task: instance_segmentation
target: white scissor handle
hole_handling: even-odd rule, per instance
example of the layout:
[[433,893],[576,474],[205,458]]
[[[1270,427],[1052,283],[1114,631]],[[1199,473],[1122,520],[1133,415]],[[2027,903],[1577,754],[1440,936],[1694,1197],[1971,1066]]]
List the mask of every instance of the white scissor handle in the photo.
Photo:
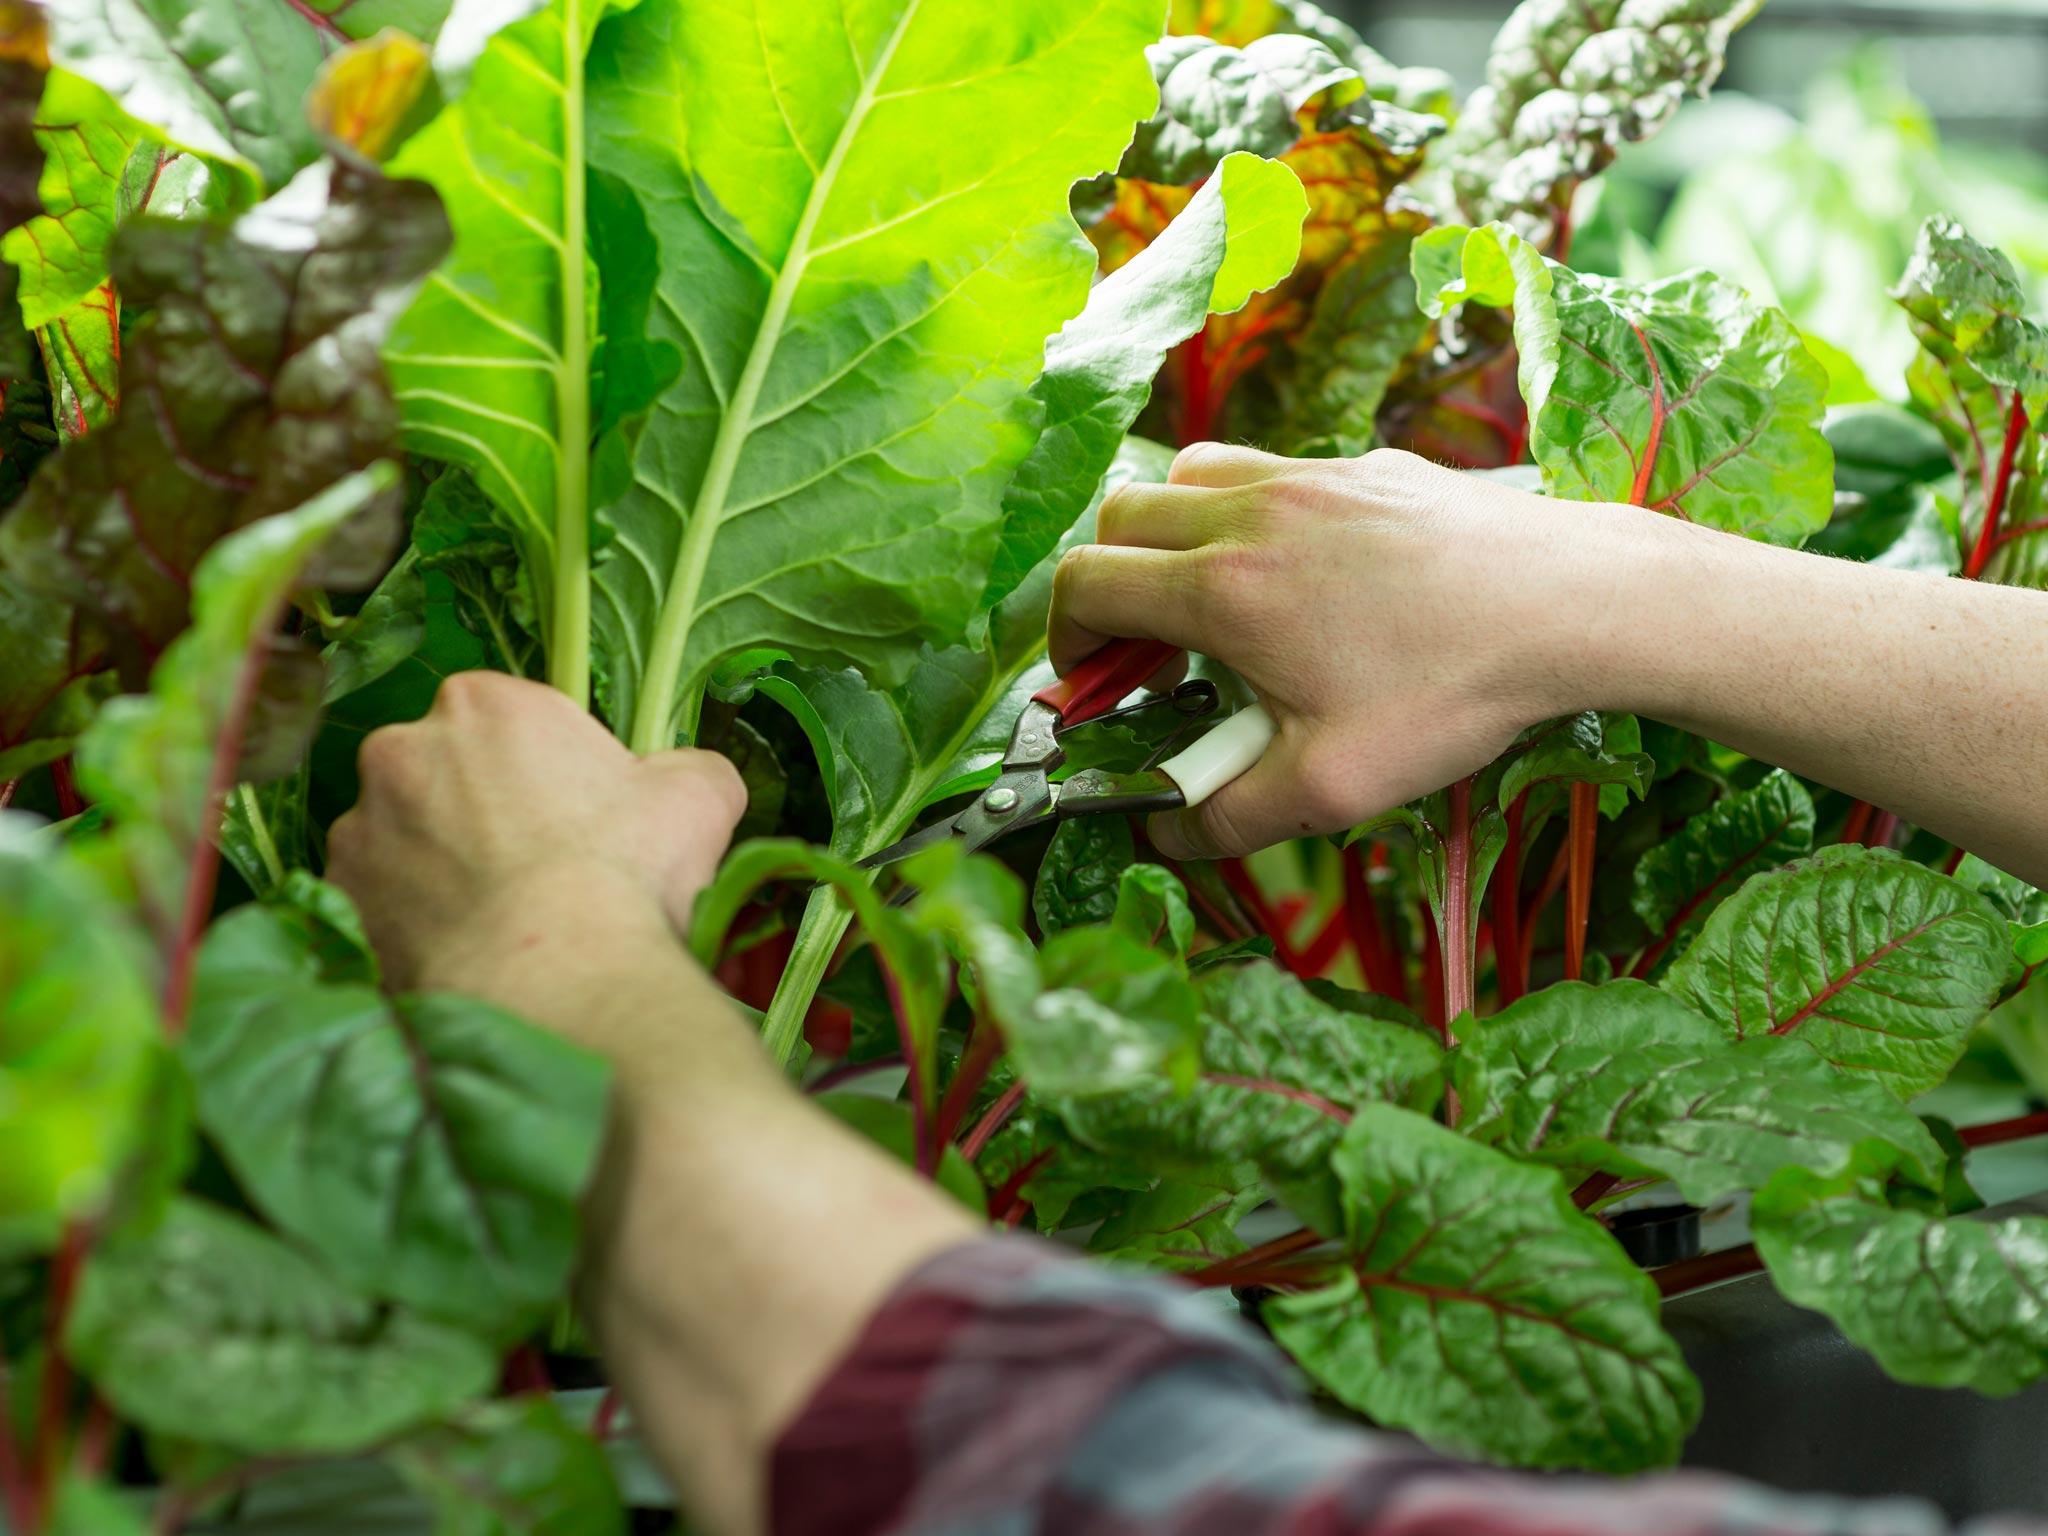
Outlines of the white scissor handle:
[[1276,733],[1275,721],[1264,708],[1256,704],[1242,709],[1163,764],[1158,769],[1181,789],[1188,807],[1196,806],[1250,769],[1260,759]]

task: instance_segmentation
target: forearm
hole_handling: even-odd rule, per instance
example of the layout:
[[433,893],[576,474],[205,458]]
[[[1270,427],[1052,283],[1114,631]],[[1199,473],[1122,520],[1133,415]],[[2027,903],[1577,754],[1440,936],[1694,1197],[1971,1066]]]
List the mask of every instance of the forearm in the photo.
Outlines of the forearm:
[[1628,508],[1605,508],[1608,585],[1579,592],[1587,622],[1577,670],[1582,704],[1629,711],[1684,728],[1886,808],[2024,878],[2048,885],[2048,822],[2039,793],[2048,776],[2048,594],[1894,571],[1763,546]]
[[889,1289],[921,1259],[975,1232],[969,1217],[885,1155],[803,1101],[769,1064],[750,1029],[647,904],[606,900],[600,888],[568,886],[520,908],[512,926],[478,942],[473,963],[454,957],[462,989],[487,995],[607,1056],[616,1071],[613,1131],[598,1186],[593,1192],[581,1302],[650,1447],[707,1527],[724,1533],[759,1529],[765,1447]]

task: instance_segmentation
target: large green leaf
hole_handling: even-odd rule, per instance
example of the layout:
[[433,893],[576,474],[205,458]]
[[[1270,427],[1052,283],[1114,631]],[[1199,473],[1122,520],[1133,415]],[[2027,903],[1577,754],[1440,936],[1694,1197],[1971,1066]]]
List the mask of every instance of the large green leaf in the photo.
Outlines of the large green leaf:
[[1912,1209],[1890,1209],[1854,1174],[1829,1179],[1794,1170],[1781,1176],[1752,1203],[1752,1230],[1775,1283],[1788,1300],[1827,1314],[1851,1341],[1872,1354],[1891,1376],[1916,1385],[1971,1388],[1990,1395],[2007,1395],[2048,1375],[2048,1218],[2028,1214],[1995,1221],[1964,1217],[1936,1218]]
[[1873,1076],[1904,1100],[1941,1082],[1964,1048],[1968,1033],[1987,1013],[2006,976],[2009,940],[1985,899],[1951,879],[1884,850],[1833,848],[1750,882],[1716,910],[1693,945],[1674,963],[1661,984],[1675,997],[1718,1023],[1738,1040],[1776,1034],[1796,1039],[1842,1070]]
[[1832,452],[1820,429],[1827,377],[1783,312],[1756,304],[1736,288],[1701,270],[1643,285],[1582,273],[1544,259],[1503,225],[1468,231],[1454,226],[1432,230],[1416,242],[1414,264],[1423,307],[1433,315],[1458,302],[1513,307],[1521,391],[1531,413],[1530,447],[1551,494],[1572,500],[1634,503],[1708,526],[1793,545],[1828,522],[1833,506]]
[[[188,909],[194,894],[187,874],[196,849],[214,836],[222,799],[244,747],[267,666],[277,659],[270,640],[289,596],[327,540],[393,489],[399,475],[387,461],[342,479],[290,513],[265,518],[225,538],[201,560],[191,582],[192,628],[167,647],[150,677],[150,691],[111,700],[79,741],[76,756],[80,783],[112,820],[145,914],[168,956],[191,942],[205,914]],[[294,759],[310,733],[315,692],[294,721],[271,716],[268,729],[290,734]]]
[[1388,1104],[1361,1109],[1331,1160],[1345,1201],[1342,1270],[1329,1286],[1272,1300],[1263,1312],[1275,1336],[1319,1383],[1379,1423],[1412,1431],[1436,1446],[1527,1466],[1565,1466],[1624,1472],[1673,1461],[1700,1408],[1697,1384],[1658,1321],[1656,1288],[1606,1231],[1574,1208],[1557,1173],[1520,1164],[1426,1119]]
[[1097,926],[1072,929],[1054,936],[1041,953],[1042,990],[1020,1007],[1014,999],[997,1012],[1014,1067],[1039,1097],[1076,1106],[1076,1123],[1100,1112],[1120,1125],[1134,1100],[1149,1102],[1154,1095],[1174,1096],[1188,1088],[1198,1072],[1203,1027],[1200,1000],[1178,958],[1158,952],[1113,929]]
[[1159,19],[1142,0],[1038,0],[992,9],[963,0],[871,5],[851,14],[816,0],[714,7],[650,0],[604,29],[591,58],[592,162],[640,190],[663,261],[654,331],[683,355],[683,374],[657,404],[637,445],[633,486],[612,510],[618,544],[599,572],[599,627],[618,720],[639,750],[660,749],[694,727],[699,690],[722,657],[759,643],[901,679],[922,641],[956,638],[979,600],[998,537],[1002,489],[1032,446],[1041,407],[1029,395],[1049,334],[1082,306],[1092,262],[1065,209],[1069,185],[1113,163],[1155,95],[1142,52]]
[[183,1199],[154,1228],[118,1235],[96,1252],[85,1270],[66,1334],[67,1351],[126,1420],[162,1434],[254,1455],[331,1455],[359,1451],[445,1415],[492,1384],[497,1364],[489,1346],[464,1332],[375,1303],[339,1285],[300,1252],[241,1218],[196,1200]]
[[[74,603],[75,652],[117,659],[128,686],[138,685],[163,645],[186,626],[190,575],[201,554],[229,531],[300,504],[386,453],[395,418],[376,353],[395,309],[445,248],[446,225],[430,188],[390,181],[367,169],[331,164],[311,169],[283,193],[231,223],[132,219],[113,242],[113,273],[122,295],[150,312],[130,327],[122,356],[122,393],[145,404],[55,456],[0,529],[0,566],[36,588]],[[322,578],[366,583],[382,570],[396,522],[397,498],[387,491],[376,516],[323,552]]]
[[[1829,1176],[1850,1168],[1896,1164],[1924,1187],[1939,1188],[1944,1157],[1922,1123],[1877,1083],[1838,1074],[1794,1041],[1766,1036],[1740,1045],[1669,996],[1638,982],[1618,981],[1596,989],[1568,983],[1531,994],[1482,1024],[1459,1046],[1453,1078],[1466,1113],[1460,1129],[1524,1158],[1556,1166],[1671,1180],[1688,1202],[1707,1207],[1737,1192],[1758,1189],[1783,1167],[1801,1167]],[[1589,1016],[1600,1019],[1596,1034],[1585,1027]]]
[[1199,331],[1209,315],[1235,313],[1257,292],[1282,281],[1293,268],[1300,250],[1307,198],[1294,172],[1283,164],[1238,152],[1230,155],[1154,242],[1094,288],[1083,310],[1046,344],[1044,371],[1031,392],[1045,406],[1045,427],[1005,493],[1001,540],[982,602],[991,603],[1015,589],[1076,523],[1116,459],[1124,437],[1150,398],[1152,384],[1171,349]]
[[0,1263],[19,1247],[50,1247],[65,1220],[97,1214],[107,1201],[123,1164],[141,1143],[141,1124],[162,1059],[157,1008],[148,977],[147,958],[128,920],[46,840],[31,841],[8,817],[0,822],[0,1025]]
[[326,983],[303,929],[262,907],[247,907],[217,922],[202,951],[184,1053],[195,1084],[200,1121],[257,1207],[353,1287],[488,1335],[509,1337],[562,1295],[575,1256],[578,1204],[593,1169],[604,1124],[608,1077],[600,1061],[492,1006],[448,995],[385,997],[370,985]]
[[1811,797],[1797,778],[1779,769],[1749,789],[1726,796],[1690,820],[1677,834],[1646,851],[1633,872],[1633,908],[1657,941],[1659,951],[1686,943],[1719,905],[1733,895],[1749,877],[1811,851],[1815,813]]
[[1440,1055],[1434,1041],[1418,1031],[1353,1012],[1313,994],[1302,982],[1271,963],[1206,970],[1199,979],[1204,1007],[1198,1075],[1185,1089],[1158,1078],[1138,1081],[1122,1091],[1061,1100],[1060,1112],[1077,1137],[1101,1149],[1145,1157],[1153,1168],[1197,1171],[1223,1164],[1255,1163],[1277,1177],[1296,1177],[1317,1172],[1361,1106],[1382,1100],[1428,1107],[1439,1092]]
[[408,1482],[430,1502],[435,1514],[435,1536],[617,1536],[626,1527],[626,1517],[603,1445],[588,1430],[570,1423],[550,1398],[530,1395],[471,1407],[451,1423],[428,1429],[399,1443],[390,1456]]
[[408,445],[468,466],[515,537],[539,595],[553,678],[579,698],[588,692],[591,443],[602,404],[591,399],[600,314],[585,161],[585,63],[595,29],[620,0],[554,0],[537,14],[497,32],[474,62],[465,95],[410,140],[391,165],[392,174],[424,178],[441,194],[454,231],[454,249],[391,332],[386,351]]

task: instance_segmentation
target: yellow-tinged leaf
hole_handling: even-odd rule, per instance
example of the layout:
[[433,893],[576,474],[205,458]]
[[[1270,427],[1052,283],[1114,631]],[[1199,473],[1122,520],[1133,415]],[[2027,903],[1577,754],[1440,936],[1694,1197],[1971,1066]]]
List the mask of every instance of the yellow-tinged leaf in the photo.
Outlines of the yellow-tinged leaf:
[[316,132],[380,161],[390,149],[431,79],[431,54],[424,44],[395,28],[386,28],[367,40],[346,45],[323,63],[306,103],[309,117]]

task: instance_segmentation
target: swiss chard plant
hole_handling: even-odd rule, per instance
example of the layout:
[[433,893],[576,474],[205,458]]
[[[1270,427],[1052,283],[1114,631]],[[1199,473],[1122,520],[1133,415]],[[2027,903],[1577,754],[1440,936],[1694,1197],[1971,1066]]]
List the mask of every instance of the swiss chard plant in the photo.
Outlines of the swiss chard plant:
[[[125,0],[55,10],[0,0],[0,797],[43,814],[0,819],[0,1522],[18,1534],[143,1529],[114,1475],[157,1483],[154,1529],[172,1531],[281,1465],[379,1455],[465,1531],[511,1505],[595,1533],[622,1518],[598,1440],[544,1396],[607,1088],[602,1067],[521,1021],[462,997],[389,995],[345,897],[321,880],[323,827],[350,802],[362,734],[421,713],[449,672],[486,666],[552,682],[643,752],[690,740],[733,755],[754,795],[744,842],[700,904],[693,942],[807,1093],[994,1222],[1258,1297],[1271,1334],[1335,1402],[1439,1445],[1510,1463],[1628,1470],[1672,1461],[1699,1410],[1698,1388],[1657,1313],[1702,1267],[1639,1268],[1610,1227],[1639,1190],[1706,1207],[1747,1199],[1755,1244],[1711,1266],[1762,1266],[1904,1380],[2009,1392],[2048,1372],[2039,1220],[1972,1221],[1961,1153],[2032,1126],[1953,1129],[1912,1109],[2048,952],[2040,894],[1844,798],[1654,722],[1590,713],[1540,724],[1483,772],[1349,833],[1211,866],[1167,866],[1121,817],[1074,823],[1000,861],[937,848],[903,867],[901,902],[858,862],[993,776],[1019,706],[1044,684],[1051,571],[1111,484],[1164,475],[1173,444],[1226,435],[1306,454],[1406,445],[1475,470],[1521,465],[1556,499],[1629,502],[1739,536],[1911,560],[1972,578],[2042,586],[2048,344],[2002,257],[1937,221],[1898,290],[1921,344],[1899,458],[1825,413],[1828,379],[1788,320],[1708,272],[1633,284],[1568,266],[1575,189],[1717,74],[1742,0],[1527,0],[1504,29],[1480,93],[1390,64],[1303,0],[1201,0],[1087,0],[704,6],[681,1]],[[1074,766],[1142,759],[1159,733],[1139,715],[1072,739]]]

